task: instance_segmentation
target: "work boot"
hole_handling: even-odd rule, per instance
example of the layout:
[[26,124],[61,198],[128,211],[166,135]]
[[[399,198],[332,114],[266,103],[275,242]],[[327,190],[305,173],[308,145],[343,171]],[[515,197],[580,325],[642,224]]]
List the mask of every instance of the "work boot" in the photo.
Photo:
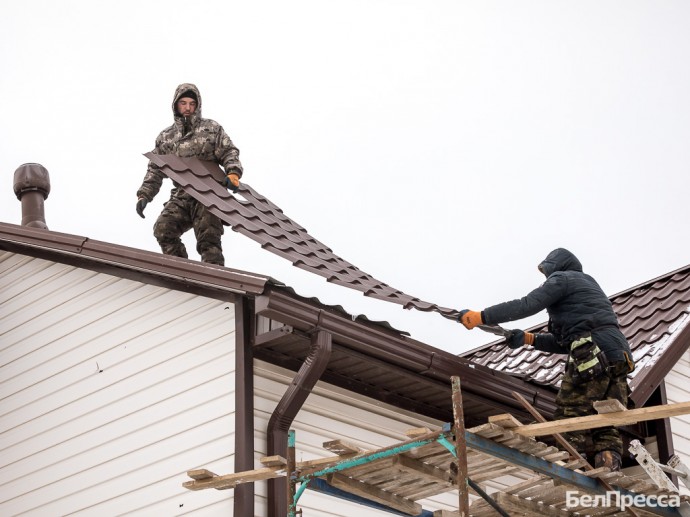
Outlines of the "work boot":
[[595,456],[594,465],[595,468],[608,467],[612,472],[621,470],[621,466],[622,462],[621,455],[617,451],[607,450],[598,452]]

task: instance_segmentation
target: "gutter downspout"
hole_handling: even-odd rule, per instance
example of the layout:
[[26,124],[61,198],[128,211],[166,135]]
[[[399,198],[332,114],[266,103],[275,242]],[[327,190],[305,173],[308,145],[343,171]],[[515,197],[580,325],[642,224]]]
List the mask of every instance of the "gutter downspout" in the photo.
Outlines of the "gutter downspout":
[[[268,456],[277,455],[287,457],[287,440],[288,432],[297,414],[302,407],[313,388],[325,370],[329,361],[332,349],[332,335],[317,326],[311,336],[311,343],[308,355],[295,377],[276,407],[269,420],[267,428],[267,452]],[[287,517],[287,490],[285,478],[268,480],[268,517]]]

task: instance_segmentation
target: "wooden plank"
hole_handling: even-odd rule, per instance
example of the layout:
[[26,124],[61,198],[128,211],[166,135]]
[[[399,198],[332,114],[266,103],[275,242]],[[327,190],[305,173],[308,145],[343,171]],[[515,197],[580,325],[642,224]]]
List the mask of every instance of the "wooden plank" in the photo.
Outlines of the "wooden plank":
[[460,517],[459,513],[455,511],[445,510],[437,510],[433,513],[433,517]]
[[627,409],[619,400],[613,399],[607,399],[593,402],[593,407],[598,414],[603,414],[621,411],[626,411]]
[[186,473],[191,478],[195,480],[202,480],[212,478],[217,476],[216,474],[206,469],[198,469],[194,470],[191,470]]
[[511,431],[524,436],[540,436],[610,426],[630,425],[639,422],[660,419],[683,415],[690,414],[690,401],[678,403],[620,411],[612,413],[600,414],[526,425],[515,428]]
[[481,474],[469,476],[475,483],[479,483],[487,480],[494,479],[498,478],[503,476],[510,475],[521,470],[521,467],[513,466],[507,466],[507,465],[501,469],[492,471],[488,471]]
[[513,495],[500,492],[493,495],[498,505],[500,506],[510,515],[530,517],[571,517],[576,514],[568,511],[560,510],[552,506],[542,504]]
[[511,428],[522,426],[523,424],[512,415],[510,414],[500,414],[498,415],[493,415],[488,417],[488,422],[502,427],[506,429]]
[[239,484],[274,478],[283,477],[286,475],[285,467],[279,466],[258,469],[208,478],[197,480],[184,482],[182,487],[192,490],[199,490],[212,488],[221,489],[233,488]]
[[328,450],[333,453],[342,456],[352,454],[357,454],[365,451],[364,449],[343,440],[338,439],[322,443],[323,448]]
[[517,494],[525,490],[533,488],[533,487],[545,484],[551,484],[552,481],[550,477],[540,475],[511,486],[506,489],[505,492],[511,494]]
[[439,468],[419,461],[418,460],[401,455],[396,458],[396,465],[399,469],[410,473],[414,475],[429,481],[442,484],[448,487],[452,487],[453,483],[450,481],[451,477],[450,473]]
[[423,436],[432,432],[434,432],[432,430],[426,427],[421,427],[419,428],[410,429],[406,431],[405,430],[405,435],[410,439],[415,439],[421,436]]
[[476,434],[485,438],[492,439],[497,436],[503,435],[506,430],[501,427],[491,423],[487,423],[475,427],[468,430],[468,431]]
[[264,457],[260,458],[260,463],[266,467],[270,467],[283,465],[287,465],[287,460],[283,457],[279,455]]
[[421,505],[410,500],[379,489],[365,483],[351,479],[341,474],[336,473],[327,475],[327,481],[331,486],[384,505],[409,515],[415,516],[420,514],[423,509]]

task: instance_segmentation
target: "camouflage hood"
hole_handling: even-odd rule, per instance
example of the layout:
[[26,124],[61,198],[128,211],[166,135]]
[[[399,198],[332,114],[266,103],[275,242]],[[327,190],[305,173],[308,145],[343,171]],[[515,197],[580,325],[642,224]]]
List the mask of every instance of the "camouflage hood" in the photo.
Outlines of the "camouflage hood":
[[[193,83],[183,83],[176,88],[174,98],[172,104],[172,109],[175,121],[176,122],[184,122],[191,123],[192,127],[201,118],[202,108],[202,99],[198,89]],[[187,118],[190,120],[184,121],[182,116],[177,111],[176,106],[179,99],[183,97],[183,94],[190,91],[196,95],[197,101],[197,108],[194,114],[190,117]]]

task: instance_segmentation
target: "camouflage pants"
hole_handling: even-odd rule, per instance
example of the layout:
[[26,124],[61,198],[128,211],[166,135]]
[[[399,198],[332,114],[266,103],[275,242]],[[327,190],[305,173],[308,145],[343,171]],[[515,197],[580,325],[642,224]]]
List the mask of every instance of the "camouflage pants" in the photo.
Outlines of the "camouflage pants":
[[[592,405],[596,401],[610,399],[619,400],[626,408],[628,404],[629,387],[627,381],[628,363],[622,362],[611,362],[609,370],[593,380],[577,385],[573,384],[569,368],[567,368],[562,381],[560,390],[556,398],[557,409],[554,416],[555,420],[597,414]],[[623,455],[623,444],[619,431],[613,427],[603,427],[594,429],[565,433],[565,438],[583,455],[596,453],[605,450],[613,450]]]
[[219,218],[210,213],[207,208],[180,189],[175,189],[166,203],[154,226],[154,234],[164,254],[188,258],[187,252],[184,244],[179,237],[193,227],[197,243],[197,250],[203,262],[224,265],[221,240],[224,230],[222,222]]

